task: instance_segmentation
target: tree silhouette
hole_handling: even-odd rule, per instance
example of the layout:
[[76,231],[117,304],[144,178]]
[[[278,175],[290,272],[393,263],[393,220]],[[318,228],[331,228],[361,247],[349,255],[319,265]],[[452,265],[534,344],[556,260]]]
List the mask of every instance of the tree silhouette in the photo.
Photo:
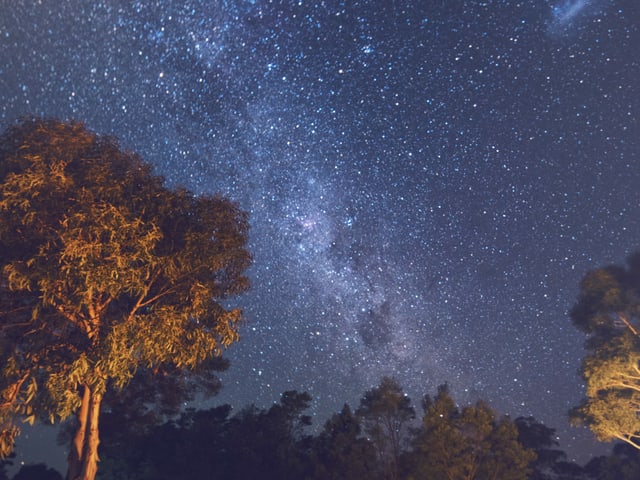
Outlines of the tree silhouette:
[[62,475],[54,469],[48,467],[44,464],[40,463],[38,464],[22,466],[16,475],[11,480],[62,480]]
[[364,394],[356,413],[362,420],[364,424],[365,433],[369,436],[376,447],[379,459],[384,468],[386,477],[392,480],[399,479],[399,461],[409,421],[415,417],[415,411],[411,405],[411,400],[403,391],[396,379],[389,377],[383,377],[378,387],[371,389]]
[[373,445],[369,440],[361,436],[361,426],[358,418],[346,403],[340,413],[335,414],[326,422],[322,431],[314,440],[311,447],[312,471],[311,479],[326,480],[374,479],[376,471],[376,453]]
[[220,353],[238,338],[239,309],[227,309],[220,301],[248,289],[248,279],[242,274],[252,261],[245,247],[248,230],[247,216],[233,202],[221,197],[196,197],[186,190],[170,190],[137,155],[122,151],[113,139],[95,135],[78,123],[31,119],[9,128],[0,138],[0,364],[3,368],[0,380],[0,454],[7,456],[19,431],[16,418],[62,420],[76,414],[77,425],[70,451],[67,479],[93,479],[97,472],[100,410],[106,390],[124,388],[141,369],[161,376],[176,369],[186,372]]
[[536,459],[531,465],[533,471],[529,480],[551,480],[554,476],[554,469],[559,462],[565,460],[566,454],[557,448],[559,444],[555,437],[555,429],[546,426],[531,416],[516,418],[514,422],[518,431],[518,440],[524,448],[534,451],[536,455]]
[[[121,446],[126,445],[132,436],[137,438],[147,434],[155,427],[177,418],[183,411],[184,404],[197,398],[201,400],[216,395],[222,386],[216,373],[228,369],[228,361],[220,357],[213,357],[198,365],[185,376],[182,369],[165,367],[160,375],[147,368],[139,368],[135,376],[125,389],[120,390],[112,389],[105,392],[104,402],[106,407],[101,414],[101,444],[100,449],[104,454],[106,450],[119,452],[117,456],[136,455],[136,449],[121,449]],[[63,443],[66,438],[72,438],[75,426],[74,422],[66,422],[60,436]],[[106,453],[112,458],[117,455]]]
[[[379,457],[376,447],[362,428],[360,419],[346,403],[341,411],[331,416],[315,436],[306,433],[311,418],[306,414],[311,398],[307,393],[283,392],[279,402],[266,409],[248,406],[229,418],[231,407],[225,405],[207,410],[185,411],[180,418],[151,428],[138,434],[134,431],[122,436],[122,443],[106,449],[104,463],[98,476],[105,479],[152,480],[206,480],[212,478],[223,478],[228,480],[281,479],[330,480],[380,480],[389,475],[388,457]],[[529,465],[535,456],[531,449],[524,447],[519,439],[516,424],[507,417],[499,418],[483,401],[458,409],[445,387],[441,387],[435,399],[425,396],[425,413],[422,427],[416,430],[412,442],[403,436],[399,456],[398,478],[406,480],[430,479],[457,480],[522,480],[529,477]],[[547,433],[554,431],[532,420],[523,429],[530,444],[547,446]],[[565,472],[575,464],[554,464],[558,472]]]
[[229,468],[223,478],[236,479],[244,479],[259,478],[267,480],[276,480],[284,478],[304,478],[306,465],[303,453],[298,444],[305,440],[305,428],[311,424],[311,418],[303,413],[310,407],[311,397],[307,392],[300,393],[294,390],[283,393],[279,403],[275,404],[267,410],[258,409],[253,406],[246,408],[229,421],[226,442],[228,454]]
[[625,443],[619,443],[614,446],[611,455],[597,457],[589,461],[584,468],[585,472],[592,478],[600,480],[634,480],[638,478],[638,472],[640,472],[640,451]]

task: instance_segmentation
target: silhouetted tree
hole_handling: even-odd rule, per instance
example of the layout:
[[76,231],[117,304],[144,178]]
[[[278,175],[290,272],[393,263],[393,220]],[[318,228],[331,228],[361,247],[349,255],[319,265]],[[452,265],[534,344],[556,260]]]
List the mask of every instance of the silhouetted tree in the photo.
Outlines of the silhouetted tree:
[[27,465],[22,466],[18,472],[13,478],[12,480],[63,480],[62,475],[54,469],[48,467],[44,464],[40,463],[41,464]]
[[479,472],[478,478],[494,480],[530,480],[531,463],[536,459],[535,451],[525,448],[518,440],[518,431],[513,421],[508,416],[503,416],[493,423],[493,429],[486,438],[488,449],[484,453]]
[[440,385],[435,398],[425,394],[422,405],[424,413],[422,421],[422,428],[418,430],[413,442],[413,454],[411,458],[409,470],[411,479],[432,478],[454,479],[459,477],[462,473],[459,459],[463,456],[466,448],[465,443],[457,431],[454,422],[460,414],[446,385]]
[[186,410],[177,421],[170,421],[138,432],[132,430],[126,435],[119,436],[120,441],[114,444],[110,442],[109,434],[105,437],[106,448],[101,450],[102,464],[97,477],[107,479],[148,480],[167,480],[224,478],[227,446],[225,442],[228,418],[231,408],[228,404],[205,410]]
[[614,447],[611,455],[597,457],[588,462],[584,469],[589,478],[595,480],[637,480],[640,476],[640,452],[635,448],[625,443],[617,443]]
[[316,480],[339,480],[365,479],[375,480],[377,472],[376,453],[374,446],[369,440],[361,436],[361,426],[358,418],[346,403],[340,413],[335,414],[326,422],[322,431],[314,440],[311,445],[312,472],[309,479]]
[[628,259],[627,267],[615,266],[609,266],[588,272],[580,282],[580,289],[577,301],[570,311],[570,319],[576,327],[590,336],[587,347],[593,349],[626,331],[638,337],[637,323],[640,315],[640,253],[636,253]]
[[526,449],[533,450],[536,454],[536,460],[531,464],[532,470],[530,480],[551,480],[555,477],[553,473],[554,466],[559,462],[565,460],[566,454],[562,451],[556,448],[559,444],[555,437],[555,429],[550,428],[539,422],[533,417],[519,417],[514,420],[518,431],[518,441]]
[[12,459],[15,458],[15,452],[12,452],[8,457],[4,459],[0,459],[0,480],[9,480],[9,478],[8,474],[6,470],[9,466],[13,465]]
[[249,282],[243,274],[252,259],[245,248],[248,230],[247,215],[223,197],[197,197],[184,190],[169,190],[136,155],[122,151],[114,140],[91,133],[80,124],[33,119],[9,128],[0,139],[0,363],[3,367],[0,382],[0,455],[8,455],[19,432],[17,417],[33,422],[39,417],[53,421],[77,415],[77,425],[70,451],[67,479],[93,480],[97,472],[100,410],[105,393],[109,388],[123,389],[141,368],[158,376],[177,369],[187,373],[238,339],[237,325],[242,316],[239,309],[226,310],[220,300],[247,290]]
[[553,470],[553,480],[591,480],[591,477],[585,472],[584,468],[577,464],[573,462],[563,461],[559,461],[554,465]]
[[208,480],[212,478],[222,478],[232,480],[299,478],[308,478],[309,465],[306,448],[307,438],[303,430],[310,424],[310,417],[303,413],[309,406],[311,398],[307,393],[290,391],[283,393],[280,402],[267,409],[260,409],[253,406],[246,407],[229,419],[231,408],[227,405],[206,410],[188,410],[179,419],[151,428],[139,435],[132,435],[116,448],[108,448],[104,455],[105,468],[97,475],[104,479],[121,478],[131,480]]
[[[112,445],[107,434],[99,478],[130,480],[208,480],[212,478],[231,480],[272,480],[286,478],[312,480],[380,480],[388,474],[375,446],[362,429],[363,418],[353,413],[348,405],[327,420],[322,430],[314,437],[306,432],[312,421],[307,412],[312,398],[307,393],[283,392],[279,402],[266,409],[249,406],[230,417],[231,407],[226,405],[205,410],[186,410],[178,419],[118,435],[118,444]],[[595,458],[586,469],[564,460],[565,454],[556,448],[555,431],[530,417],[511,420],[505,416],[499,417],[484,401],[458,408],[445,385],[441,385],[435,397],[425,395],[423,402],[424,413],[421,426],[407,433],[400,443],[398,478],[405,480],[587,480],[632,479],[640,456],[632,447],[617,445],[612,456]],[[607,472],[616,472],[618,477],[610,476]]]
[[637,414],[640,407],[640,337],[638,323],[640,317],[640,254],[636,254],[629,259],[627,268],[616,266],[610,266],[587,273],[581,282],[578,300],[571,311],[571,320],[576,327],[589,335],[585,346],[589,352],[582,363],[582,374],[586,384],[586,399],[571,412],[572,423],[585,423],[594,433],[598,439],[604,441],[621,440],[640,450],[640,419]]
[[306,475],[306,466],[304,451],[298,447],[305,439],[305,428],[311,424],[311,418],[303,412],[309,408],[311,396],[305,392],[288,391],[283,393],[279,403],[274,405],[267,410],[259,410],[254,407],[245,410],[230,420],[228,430],[227,445],[230,457],[231,469],[224,478],[235,479],[244,479],[259,478],[263,479],[302,478]]
[[[221,384],[216,373],[227,368],[228,362],[220,357],[214,357],[196,366],[191,372],[191,375],[185,375],[178,368],[165,368],[161,374],[155,374],[150,369],[140,368],[126,389],[118,390],[113,389],[105,392],[104,407],[101,416],[101,438],[100,451],[111,459],[125,455],[135,455],[139,449],[126,449],[117,455],[108,452],[120,450],[122,446],[130,443],[132,437],[140,437],[149,433],[152,429],[178,417],[183,411],[184,404],[193,400],[210,398],[220,390]],[[69,433],[62,438],[61,443],[66,443],[66,438],[72,435],[73,427]]]
[[415,416],[415,411],[411,404],[411,400],[403,391],[396,379],[389,377],[383,377],[378,387],[372,389],[366,392],[360,402],[360,406],[356,411],[357,416],[362,419],[365,432],[372,441],[376,447],[379,460],[384,469],[385,477],[392,480],[397,480],[399,476],[399,462],[409,423]]

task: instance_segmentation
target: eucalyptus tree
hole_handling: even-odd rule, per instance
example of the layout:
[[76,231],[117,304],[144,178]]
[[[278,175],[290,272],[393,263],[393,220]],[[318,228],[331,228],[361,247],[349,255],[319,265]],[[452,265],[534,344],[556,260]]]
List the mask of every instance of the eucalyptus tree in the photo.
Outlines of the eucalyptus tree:
[[625,266],[608,266],[587,273],[581,281],[578,299],[570,313],[573,324],[588,335],[585,345],[588,352],[582,363],[582,373],[586,386],[586,397],[571,413],[572,422],[586,424],[594,433],[598,439],[603,441],[620,440],[640,450],[640,419],[638,415],[640,406],[640,254],[634,254]]
[[137,154],[122,150],[114,139],[94,134],[79,123],[47,119],[28,119],[8,128],[0,139],[0,369],[0,455],[8,455],[19,432],[19,420],[56,422],[75,416],[78,421],[70,450],[67,479],[93,480],[97,472],[100,409],[106,391],[124,389],[140,370],[160,376],[178,370],[185,376],[237,340],[242,310],[228,306],[231,297],[246,291],[250,284],[244,273],[252,261],[246,246],[249,225],[247,215],[233,202],[220,196],[195,196],[185,189],[170,189]]

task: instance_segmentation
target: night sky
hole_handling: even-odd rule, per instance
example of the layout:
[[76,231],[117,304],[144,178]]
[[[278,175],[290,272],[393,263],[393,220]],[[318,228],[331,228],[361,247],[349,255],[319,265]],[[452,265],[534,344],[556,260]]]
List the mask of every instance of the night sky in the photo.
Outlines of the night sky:
[[267,406],[288,389],[311,392],[318,424],[348,401],[352,406],[385,375],[395,375],[419,408],[421,396],[447,381],[460,404],[483,398],[503,414],[532,415],[558,431],[562,448],[582,462],[595,448],[587,431],[568,428],[567,410],[583,396],[579,370],[584,338],[571,324],[566,313],[576,298],[579,280],[588,270],[623,260],[640,245],[640,8],[636,0],[480,1],[432,0],[337,1],[195,0],[166,1],[0,0],[0,125],[2,129],[25,114],[79,119],[95,132],[117,136],[124,147],[140,153],[172,185],[183,185],[197,193],[223,192],[251,213],[252,291],[239,299],[247,314],[240,342],[225,353],[233,365],[223,376],[224,390],[216,401]]

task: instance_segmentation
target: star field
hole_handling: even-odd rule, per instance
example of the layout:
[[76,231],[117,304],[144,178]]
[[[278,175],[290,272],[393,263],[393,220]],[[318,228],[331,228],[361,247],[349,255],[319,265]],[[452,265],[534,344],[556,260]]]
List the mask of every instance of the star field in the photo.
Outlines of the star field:
[[197,193],[219,191],[238,201],[251,214],[252,291],[240,299],[247,317],[240,342],[226,353],[233,366],[223,376],[222,402],[267,405],[289,388],[312,393],[318,423],[346,401],[352,405],[384,375],[395,375],[415,402],[445,381],[461,403],[483,398],[503,413],[534,416],[559,432],[561,447],[580,460],[591,446],[589,433],[567,427],[567,410],[581,399],[580,365],[583,337],[572,327],[566,313],[576,297],[579,280],[586,271],[610,263],[620,263],[640,245],[639,109],[640,105],[640,10],[633,0],[485,1],[299,1],[235,0],[60,2],[0,1],[0,121],[3,127],[25,114],[81,119],[95,132],[118,136],[123,146],[140,153],[172,185],[183,185]]

